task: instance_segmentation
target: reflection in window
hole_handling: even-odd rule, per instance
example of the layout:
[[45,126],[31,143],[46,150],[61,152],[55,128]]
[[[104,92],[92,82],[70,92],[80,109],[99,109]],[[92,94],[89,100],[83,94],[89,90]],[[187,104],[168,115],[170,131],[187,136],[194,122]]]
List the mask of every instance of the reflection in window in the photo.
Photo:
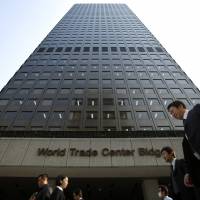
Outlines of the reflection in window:
[[155,93],[153,88],[144,88],[144,93],[147,94],[154,94]]
[[120,119],[124,120],[127,119],[132,119],[132,117],[131,112],[127,111],[120,111]]
[[52,100],[43,100],[41,103],[42,106],[51,106],[53,102]]
[[132,94],[141,94],[141,90],[138,88],[132,88],[130,89]]
[[115,131],[116,129],[116,127],[104,127],[104,131],[109,131],[107,132],[111,131]]
[[161,119],[165,119],[166,118],[163,112],[153,112],[153,118],[156,119],[160,120]]
[[83,99],[73,99],[72,101],[72,105],[75,106],[82,106],[83,104]]
[[69,120],[80,120],[81,118],[81,112],[79,111],[71,111],[69,114]]
[[121,98],[119,99],[118,100],[118,105],[121,106],[128,106],[129,104],[129,103],[128,99],[124,99],[123,97],[123,99]]
[[97,106],[98,104],[98,99],[95,99],[92,98],[88,99],[87,103],[88,101],[88,106]]
[[136,112],[136,115],[138,119],[142,119],[146,120],[149,119],[148,113],[145,111],[138,112],[140,111]]
[[104,111],[103,114],[103,118],[106,119],[115,119],[115,112],[113,111]]
[[121,130],[122,128],[122,131],[134,131],[134,127],[130,126],[122,126]]
[[166,106],[170,104],[173,100],[169,98],[163,98],[162,100],[164,105]]
[[89,119],[97,119],[98,117],[98,115],[96,111],[87,111],[86,114],[86,118]]
[[126,94],[126,89],[122,88],[118,88],[116,89],[117,93],[118,94]]
[[182,93],[180,89],[178,88],[172,88],[171,91],[173,94],[181,94]]
[[195,105],[200,103],[200,99],[196,98],[192,98],[191,100],[192,100],[193,105]]
[[78,88],[74,90],[74,93],[77,94],[83,94],[84,93],[84,89]]
[[141,106],[145,105],[144,100],[141,98],[137,99],[133,99],[133,105],[136,106]]
[[159,103],[158,99],[148,99],[148,103],[150,106],[159,105]]

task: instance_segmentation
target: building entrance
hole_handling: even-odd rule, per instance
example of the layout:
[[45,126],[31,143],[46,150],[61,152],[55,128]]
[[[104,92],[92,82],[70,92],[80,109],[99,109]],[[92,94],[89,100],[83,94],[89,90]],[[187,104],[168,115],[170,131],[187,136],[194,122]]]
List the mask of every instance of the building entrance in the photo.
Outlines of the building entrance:
[[[67,200],[72,200],[72,194],[73,190],[77,188],[81,188],[83,192],[84,198],[86,200],[119,200],[123,199],[130,200],[143,200],[143,194],[141,184],[142,186],[142,180],[137,180],[133,178],[69,178],[69,186],[66,191]],[[15,178],[5,178],[0,178],[0,200],[11,200],[15,199],[24,200],[28,200],[32,193],[37,190],[36,182],[36,178],[23,178],[19,177]],[[50,185],[54,185],[54,177],[50,181]]]

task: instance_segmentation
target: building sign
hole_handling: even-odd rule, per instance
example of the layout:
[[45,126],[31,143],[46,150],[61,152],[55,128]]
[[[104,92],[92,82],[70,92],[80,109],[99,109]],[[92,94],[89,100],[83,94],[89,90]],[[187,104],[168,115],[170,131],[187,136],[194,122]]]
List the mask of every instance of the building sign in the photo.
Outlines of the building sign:
[[[134,156],[136,150],[124,149],[125,148],[120,149],[116,149],[102,148],[101,150],[91,149],[91,148],[86,150],[74,148],[69,148],[69,155],[72,157],[95,157],[100,155],[105,157],[110,156],[123,156],[121,157],[130,156]],[[62,149],[58,148],[59,149],[40,148],[38,148],[37,156],[53,156],[62,157],[66,155],[67,151],[67,149],[66,148]],[[139,156],[154,156],[158,158],[161,157],[161,154],[159,149],[150,148],[146,148],[140,147],[142,148],[138,148],[137,151]]]

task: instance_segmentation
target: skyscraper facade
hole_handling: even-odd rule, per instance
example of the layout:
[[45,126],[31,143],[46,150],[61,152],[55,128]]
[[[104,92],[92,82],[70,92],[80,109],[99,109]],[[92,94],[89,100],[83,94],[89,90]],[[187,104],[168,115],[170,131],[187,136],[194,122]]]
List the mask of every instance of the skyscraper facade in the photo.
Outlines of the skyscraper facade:
[[[113,166],[122,166],[130,169],[118,169],[124,171],[122,176],[115,171],[110,177],[150,177],[150,182],[143,182],[143,193],[148,190],[149,185],[156,185],[151,176],[144,173],[142,167],[149,166],[153,177],[167,177],[167,166],[159,159],[158,150],[165,144],[175,145],[181,156],[180,138],[176,137],[183,129],[183,125],[169,116],[166,108],[169,103],[176,99],[183,101],[189,108],[200,101],[200,92],[190,79],[159,42],[131,10],[125,4],[75,4],[59,22],[29,57],[1,91],[0,96],[0,127],[2,139],[0,147],[4,153],[0,154],[1,167],[8,166],[7,170],[3,171],[1,175],[6,173],[10,174],[9,166],[18,166],[22,177],[31,177],[36,174],[31,172],[21,173],[27,166],[32,166],[39,174],[42,166],[48,171],[53,166],[66,166],[73,177],[83,177],[75,175],[77,171],[71,172],[71,166],[76,170],[82,167],[100,167],[99,171],[95,171],[92,177],[99,177],[96,173],[100,172],[100,177],[109,177],[109,173]],[[9,151],[13,147],[17,148],[15,152],[19,157],[17,163],[13,161],[14,155]],[[61,140],[51,142],[50,137],[66,137]],[[65,165],[61,160],[57,162],[61,155],[66,153]],[[83,156],[80,152],[86,148],[90,148]],[[100,159],[97,163],[98,150],[102,152]],[[133,165],[138,168],[131,176]],[[166,133],[174,138],[162,138]],[[21,135],[26,138],[22,144]],[[138,157],[132,154],[139,151]],[[117,147],[124,148],[116,152]],[[13,171],[11,176],[18,176]],[[109,144],[111,149],[105,150]],[[158,170],[159,166],[160,173],[153,173]],[[56,172],[51,172],[52,178]],[[49,163],[45,168],[47,159]],[[122,142],[121,137],[126,137]],[[92,148],[97,148],[93,153]],[[124,164],[119,162],[124,159]],[[44,161],[40,157],[44,155]],[[68,161],[70,155],[72,161]],[[30,139],[34,137],[34,142]],[[148,199],[144,194],[144,199]]]

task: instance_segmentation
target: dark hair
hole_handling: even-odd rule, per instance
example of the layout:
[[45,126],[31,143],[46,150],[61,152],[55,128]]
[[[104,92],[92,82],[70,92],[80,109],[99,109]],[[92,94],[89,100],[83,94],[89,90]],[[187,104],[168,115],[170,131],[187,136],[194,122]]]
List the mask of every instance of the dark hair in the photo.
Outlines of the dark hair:
[[175,101],[174,101],[168,105],[167,110],[168,110],[168,112],[171,107],[175,107],[178,108],[179,106],[183,106],[184,109],[186,109],[186,105],[181,101],[177,100]]
[[56,186],[60,186],[61,185],[61,181],[63,181],[67,176],[62,175],[58,175],[56,178]]
[[159,185],[159,189],[162,190],[160,191],[165,193],[165,195],[168,195],[168,190],[167,186],[163,185]]
[[161,155],[163,151],[165,151],[169,154],[173,154],[174,158],[175,156],[174,150],[171,148],[172,147],[166,146],[162,148],[161,151]]
[[78,194],[81,198],[83,195],[82,194],[82,190],[79,188],[76,189],[72,192],[77,196]]
[[40,176],[39,174],[37,178],[47,179],[48,181],[48,174],[40,174]]

